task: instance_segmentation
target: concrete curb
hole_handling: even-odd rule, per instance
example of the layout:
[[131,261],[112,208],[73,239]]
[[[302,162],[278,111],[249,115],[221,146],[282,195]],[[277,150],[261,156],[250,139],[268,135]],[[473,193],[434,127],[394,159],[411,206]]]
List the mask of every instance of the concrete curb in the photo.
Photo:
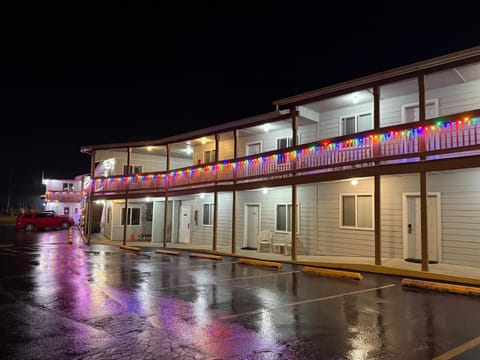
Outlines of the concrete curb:
[[467,295],[473,295],[480,296],[480,287],[474,287],[435,282],[420,280],[403,278],[402,282],[402,286],[411,287],[416,287],[420,288],[452,293]]
[[275,267],[279,269],[282,267],[282,264],[278,262],[274,262],[258,260],[244,258],[240,258],[239,261],[239,263],[254,265],[259,266],[271,267]]
[[155,252],[156,253],[162,254],[175,255],[177,256],[181,254],[181,252],[180,251],[166,250],[156,249]]
[[213,255],[198,253],[190,253],[190,255],[188,256],[193,257],[202,258],[218,260],[223,260],[223,256]]
[[141,248],[139,247],[130,246],[126,245],[120,245],[120,248],[125,250],[129,250],[139,252],[141,251]]
[[307,273],[311,273],[324,276],[331,277],[349,278],[357,280],[362,280],[364,276],[359,273],[355,272],[344,271],[329,269],[310,267],[304,267],[302,271]]

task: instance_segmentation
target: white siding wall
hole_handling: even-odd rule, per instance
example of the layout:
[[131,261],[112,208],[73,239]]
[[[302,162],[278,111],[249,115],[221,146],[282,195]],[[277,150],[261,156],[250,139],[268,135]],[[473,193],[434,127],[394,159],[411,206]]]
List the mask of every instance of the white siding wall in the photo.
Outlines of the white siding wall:
[[362,179],[355,187],[348,181],[331,182],[318,184],[317,189],[317,211],[318,215],[317,224],[318,242],[317,255],[348,256],[374,256],[374,231],[367,230],[341,229],[339,225],[340,214],[339,201],[339,193],[369,193],[373,194],[373,179]]
[[211,151],[211,150],[215,150],[215,142],[208,142],[210,143],[202,144],[194,146],[194,158],[193,156],[194,161],[194,165],[197,165],[198,163],[203,164],[204,162],[204,152],[208,150]]
[[232,159],[233,159],[234,155],[234,141],[233,132],[231,133],[224,133],[220,134],[219,142],[218,156],[219,160]]
[[439,107],[440,109],[439,116],[444,116],[457,113],[480,108],[480,80],[474,81],[427,91],[426,99],[439,98]]
[[[203,203],[214,203],[214,198],[213,193],[207,193],[202,200],[199,196],[195,196],[195,198],[189,202],[192,205],[191,237],[191,244],[206,245],[212,245],[213,235],[213,226],[203,225]],[[193,218],[196,210],[198,211],[198,224],[196,224]],[[187,205],[188,202],[182,201],[182,205]]]
[[238,150],[238,157],[246,156],[246,144],[248,143],[260,141],[262,142],[262,152],[265,152],[277,150],[277,138],[286,137],[291,137],[292,133],[291,129],[287,128],[281,130],[275,131],[270,131],[262,134],[258,134],[249,136],[243,136],[238,139],[237,152]]
[[[123,240],[124,227],[121,223],[121,216],[122,208],[124,208],[124,202],[114,202],[112,212],[112,240]],[[143,214],[145,211],[145,203],[141,202],[135,202],[131,200],[128,203],[128,207],[137,207],[141,209],[140,224],[135,226],[127,226],[127,242],[130,238],[131,233],[134,233],[135,239],[139,239],[142,233],[142,224]]]
[[300,144],[303,144],[312,142],[316,141],[317,137],[317,130],[318,126],[317,124],[314,124],[310,125],[300,126],[298,129],[298,133],[300,137]]
[[345,116],[368,112],[371,112],[373,116],[373,104],[369,103],[364,104],[360,104],[342,108],[320,113],[320,139],[326,139],[334,137],[340,136],[341,132],[341,125],[340,118]]
[[73,184],[73,191],[82,191],[81,184],[81,180],[63,179],[49,179],[47,184],[46,187],[46,191],[63,191],[63,184],[65,183],[69,183]]
[[440,192],[442,233],[442,263],[470,266],[480,266],[480,169],[478,169],[448,171],[432,174],[428,174],[427,181],[427,191]]
[[381,176],[381,249],[382,257],[391,258],[403,258],[403,211],[402,207],[403,193],[420,193],[420,179],[418,174],[405,174],[407,175]]
[[217,217],[217,246],[227,246],[231,244],[232,224],[232,208],[233,194],[230,192],[218,192]]

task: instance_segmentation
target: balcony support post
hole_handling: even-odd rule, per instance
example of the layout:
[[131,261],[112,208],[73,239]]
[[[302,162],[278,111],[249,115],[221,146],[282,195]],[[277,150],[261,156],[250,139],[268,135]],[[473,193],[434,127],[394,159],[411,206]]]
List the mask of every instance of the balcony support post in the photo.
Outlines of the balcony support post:
[[381,265],[381,209],[380,205],[381,199],[381,176],[377,174],[374,177],[374,219],[375,253],[375,265]]
[[292,262],[297,260],[296,249],[296,240],[297,218],[297,212],[298,210],[296,205],[297,203],[297,186],[296,184],[292,184],[292,190],[291,188],[292,196],[292,212],[291,216],[292,216],[291,222],[292,226],[291,231],[291,237],[292,241],[291,248],[291,258]]
[[236,211],[237,195],[237,191],[233,189],[232,194],[232,217],[231,222],[232,226],[231,243],[231,250],[232,254],[236,254]]
[[218,191],[214,191],[214,208],[213,227],[213,233],[212,250],[215,251],[217,250],[217,237],[218,213]]
[[164,212],[164,216],[163,225],[164,223],[163,232],[163,247],[166,248],[167,244],[166,245],[167,241],[168,231],[167,233],[168,228],[167,224],[168,218],[168,195],[166,191],[165,194]]

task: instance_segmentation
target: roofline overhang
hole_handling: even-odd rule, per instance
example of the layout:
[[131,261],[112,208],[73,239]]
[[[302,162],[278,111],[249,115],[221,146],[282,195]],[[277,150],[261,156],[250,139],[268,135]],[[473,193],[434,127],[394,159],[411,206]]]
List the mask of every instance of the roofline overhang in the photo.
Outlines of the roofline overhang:
[[300,105],[310,102],[337,95],[366,88],[380,85],[390,82],[403,79],[421,74],[425,74],[445,69],[449,67],[463,65],[480,60],[480,46],[476,46],[468,49],[448,54],[385,71],[336,84],[311,91],[274,101],[273,103],[276,107]]
[[110,149],[132,147],[155,146],[159,146],[192,139],[217,133],[239,129],[262,124],[268,121],[277,121],[289,118],[290,116],[290,110],[288,109],[279,111],[275,111],[254,116],[206,128],[180,134],[164,138],[153,140],[147,140],[132,142],[113,143],[109,144],[88,145],[82,146],[80,150],[81,152],[90,154],[95,150]]

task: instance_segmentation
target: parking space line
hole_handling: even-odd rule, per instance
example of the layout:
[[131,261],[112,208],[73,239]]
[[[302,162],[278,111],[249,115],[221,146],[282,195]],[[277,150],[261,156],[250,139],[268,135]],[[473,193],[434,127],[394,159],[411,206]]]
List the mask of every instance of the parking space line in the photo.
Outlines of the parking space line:
[[283,308],[293,306],[309,303],[324,301],[347,296],[355,295],[368,292],[387,288],[397,286],[394,284],[390,284],[383,286],[350,292],[334,295],[319,298],[311,299],[295,302],[284,304],[273,307],[268,308],[264,308],[243,313],[239,314],[227,315],[218,318],[222,320],[236,318],[248,315],[251,315],[261,313],[265,311],[274,310]]
[[[269,274],[257,275],[239,277],[215,280],[215,283],[230,281],[249,279],[266,277],[271,276],[286,275],[295,273],[299,273],[301,271],[291,271],[289,272],[278,272]],[[160,290],[164,290],[177,288],[184,287],[197,286],[202,284],[194,283],[187,283],[189,284],[184,284],[176,286],[170,287],[161,288]],[[207,284],[210,285],[212,284]]]
[[480,345],[480,336],[476,338],[475,338],[460,345],[450,350],[445,353],[433,358],[433,360],[445,360],[450,359],[458,355],[479,345]]

